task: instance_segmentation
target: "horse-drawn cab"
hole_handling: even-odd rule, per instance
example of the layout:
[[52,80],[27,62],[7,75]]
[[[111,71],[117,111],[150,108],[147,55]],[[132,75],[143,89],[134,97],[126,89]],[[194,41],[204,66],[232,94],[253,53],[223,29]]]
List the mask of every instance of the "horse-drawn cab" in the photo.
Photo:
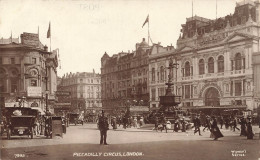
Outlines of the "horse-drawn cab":
[[27,135],[31,137],[32,140],[33,136],[33,131],[36,115],[37,117],[38,111],[36,110],[34,110],[30,108],[12,107],[6,107],[5,110],[6,121],[7,125],[6,124],[7,139],[11,139],[11,136],[18,135],[18,136]]

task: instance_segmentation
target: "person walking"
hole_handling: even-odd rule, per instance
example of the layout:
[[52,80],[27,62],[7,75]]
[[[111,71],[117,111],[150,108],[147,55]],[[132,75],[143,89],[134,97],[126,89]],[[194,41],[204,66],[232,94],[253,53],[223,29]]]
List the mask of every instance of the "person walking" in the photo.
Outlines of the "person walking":
[[239,130],[240,132],[240,130],[237,126],[237,119],[238,118],[234,117],[233,122],[233,132],[235,132],[235,129]]
[[194,120],[194,128],[195,126],[194,134],[195,136],[195,133],[199,132],[200,137],[201,135],[200,128],[201,124],[200,120],[198,116],[196,116],[196,118]]
[[102,116],[100,116],[98,122],[100,133],[100,145],[105,144],[103,145],[108,145],[106,140],[107,138],[107,130],[109,130],[109,126],[107,117],[105,117],[104,112],[102,109]]
[[161,133],[163,129],[164,130],[165,128],[166,132],[167,133],[166,123],[167,121],[165,116],[163,114],[161,121],[162,126],[161,131]]
[[156,115],[155,119],[154,123],[155,121],[155,127],[154,128],[157,132],[158,130],[158,117]]
[[225,120],[225,128],[228,129],[229,127],[230,120],[229,117],[226,117]]
[[209,130],[210,130],[210,118],[207,114],[205,122],[205,126],[203,130],[204,133],[206,128]]
[[220,129],[222,129],[224,122],[223,116],[220,116],[219,123],[220,121]]
[[211,133],[210,138],[214,138],[214,140],[218,140],[218,138],[224,137],[222,133],[220,131],[218,126],[217,125],[217,121],[215,117],[213,116],[212,115],[212,120],[211,131],[210,129]]
[[178,132],[179,128],[179,120],[176,118],[174,122],[174,127],[173,131],[176,132]]
[[252,126],[251,117],[248,117],[247,128],[247,139],[253,139],[254,134],[252,128]]
[[246,125],[246,121],[244,117],[242,117],[240,121],[241,129],[240,136],[247,136]]

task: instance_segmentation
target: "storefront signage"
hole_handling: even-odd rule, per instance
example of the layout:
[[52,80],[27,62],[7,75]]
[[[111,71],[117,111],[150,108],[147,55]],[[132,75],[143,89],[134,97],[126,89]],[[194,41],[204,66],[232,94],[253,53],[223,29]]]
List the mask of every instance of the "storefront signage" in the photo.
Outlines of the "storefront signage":
[[143,112],[147,111],[148,113],[149,109],[148,106],[131,106],[130,109],[130,111],[145,111]]
[[33,87],[29,86],[31,87],[27,87],[27,96],[30,97],[41,97],[42,95],[42,91],[41,87]]

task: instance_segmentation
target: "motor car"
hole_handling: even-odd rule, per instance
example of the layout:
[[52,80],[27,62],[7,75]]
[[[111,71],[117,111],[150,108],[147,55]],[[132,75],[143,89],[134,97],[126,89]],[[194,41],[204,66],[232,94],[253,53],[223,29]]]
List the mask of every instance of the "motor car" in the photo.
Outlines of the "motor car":
[[5,110],[6,123],[6,127],[5,129],[7,133],[7,139],[11,139],[12,136],[21,136],[26,135],[32,139],[34,135],[34,128],[35,120],[37,116],[38,112],[35,110],[30,109],[32,108],[16,107],[6,107]]
[[81,124],[83,125],[84,121],[83,117],[82,119],[80,115],[81,114],[75,113],[68,113],[69,121],[70,124],[76,124],[74,125]]

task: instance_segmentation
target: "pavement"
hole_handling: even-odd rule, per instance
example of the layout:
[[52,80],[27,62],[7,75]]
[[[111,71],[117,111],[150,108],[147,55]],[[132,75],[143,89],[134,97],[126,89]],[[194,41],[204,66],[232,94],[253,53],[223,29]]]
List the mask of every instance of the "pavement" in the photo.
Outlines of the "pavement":
[[[82,126],[71,126],[67,128],[67,133],[62,137],[55,137],[52,139],[47,139],[43,136],[39,136],[33,139],[30,139],[26,137],[14,137],[10,140],[3,138],[1,142],[1,158],[4,159],[58,159],[112,159],[152,159],[191,160],[201,160],[205,159],[222,160],[245,160],[258,160],[260,157],[260,142],[259,135],[256,134],[253,140],[248,140],[244,137],[239,136],[240,132],[222,129],[221,132],[223,133],[224,137],[215,142],[209,137],[210,133],[209,131],[201,132],[203,136],[194,135],[193,130],[190,130],[186,132],[173,132],[172,130],[167,133],[165,131],[161,132],[151,131],[153,125],[146,125],[139,129],[133,128],[124,129],[120,127],[116,130],[110,129],[108,132],[108,136],[107,141],[110,145],[99,145],[99,131],[96,127],[96,124],[85,124]],[[258,129],[256,126],[254,126],[255,133]]]

